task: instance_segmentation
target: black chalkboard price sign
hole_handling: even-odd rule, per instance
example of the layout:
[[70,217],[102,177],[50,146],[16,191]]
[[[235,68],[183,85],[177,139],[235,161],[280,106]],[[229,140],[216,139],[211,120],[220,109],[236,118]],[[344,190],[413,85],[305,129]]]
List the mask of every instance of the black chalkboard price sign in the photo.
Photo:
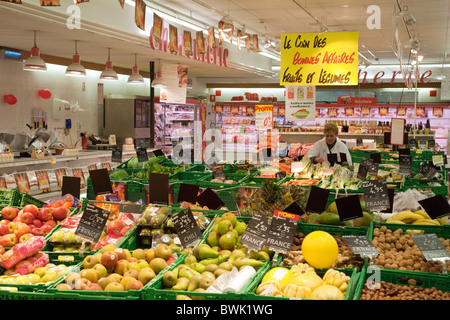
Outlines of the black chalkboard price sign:
[[354,254],[362,256],[375,256],[379,254],[377,250],[370,241],[367,236],[342,235],[343,239],[350,248]]
[[148,160],[148,154],[146,148],[141,147],[137,147],[136,149],[136,153],[138,160],[138,162],[147,162]]
[[418,171],[424,175],[424,177],[431,180],[432,179],[436,176],[437,172],[437,170],[431,165],[427,162],[423,162],[419,168]]
[[364,201],[365,199],[366,208],[369,210],[383,210],[391,207],[390,205],[388,192],[386,182],[385,180],[371,180],[369,181],[364,181],[363,183]]
[[189,247],[201,239],[202,233],[196,222],[191,210],[189,208],[171,216],[175,231],[177,234],[183,247]]
[[213,173],[214,178],[223,181],[227,180],[226,179],[226,177],[223,166],[221,165],[217,165],[219,166],[214,166],[212,167]]
[[285,254],[290,251],[293,243],[293,239],[297,226],[299,219],[299,215],[294,214],[276,210],[273,215],[269,231],[267,236],[266,245],[268,248],[276,252]]
[[118,163],[122,163],[122,148],[118,147],[116,147],[112,149],[111,162]]
[[412,156],[410,155],[403,154],[399,154],[399,174],[402,175],[410,175],[412,166]]
[[92,243],[98,242],[111,212],[88,203],[81,217],[80,221],[76,230],[74,234]]
[[427,261],[432,260],[445,260],[450,259],[450,255],[444,246],[435,233],[429,233],[427,234],[417,234],[412,235],[412,238],[422,253],[424,257]]
[[240,239],[240,243],[250,249],[256,251],[260,251],[264,246],[266,242],[266,238],[270,229],[271,221],[269,218],[258,214],[254,214],[248,224]]

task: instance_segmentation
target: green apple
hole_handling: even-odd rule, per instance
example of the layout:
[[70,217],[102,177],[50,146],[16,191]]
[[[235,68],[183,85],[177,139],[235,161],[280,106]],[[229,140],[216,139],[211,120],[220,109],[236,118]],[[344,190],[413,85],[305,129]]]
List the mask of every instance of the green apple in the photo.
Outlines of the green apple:
[[93,269],[97,271],[98,275],[98,279],[103,278],[107,276],[108,272],[106,268],[103,264],[99,263],[95,264],[97,265],[94,265]]

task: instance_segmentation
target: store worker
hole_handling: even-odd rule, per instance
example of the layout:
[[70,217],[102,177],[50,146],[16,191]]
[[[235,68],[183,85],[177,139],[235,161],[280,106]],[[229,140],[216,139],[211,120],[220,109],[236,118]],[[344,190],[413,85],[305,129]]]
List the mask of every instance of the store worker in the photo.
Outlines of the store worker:
[[341,153],[345,154],[348,163],[352,165],[352,161],[350,153],[347,147],[344,142],[337,137],[339,132],[338,128],[335,124],[331,123],[326,123],[323,130],[324,134],[324,138],[318,141],[311,147],[310,151],[306,154],[313,163],[321,163],[324,161],[328,161],[328,154],[337,154],[338,162],[341,154]]

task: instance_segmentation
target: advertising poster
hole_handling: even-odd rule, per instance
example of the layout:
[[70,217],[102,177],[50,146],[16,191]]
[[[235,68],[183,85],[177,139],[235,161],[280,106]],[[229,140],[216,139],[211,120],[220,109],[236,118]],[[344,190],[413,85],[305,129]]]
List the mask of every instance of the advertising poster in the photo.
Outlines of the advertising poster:
[[83,172],[81,168],[76,168],[72,170],[74,178],[75,177],[79,177],[80,179],[80,187],[83,188],[86,186],[86,183]]
[[60,168],[55,170],[55,174],[57,179],[59,189],[63,188],[62,187],[62,182],[63,176],[66,176],[66,170],[64,168]]
[[359,32],[340,32],[328,33],[281,34],[281,41],[280,84],[285,86],[292,85],[358,85],[358,44]]
[[162,71],[163,77],[166,83],[166,87],[160,89],[160,101],[168,103],[179,103],[184,104],[186,103],[187,85],[188,67],[183,65],[175,64],[164,63],[162,66]]
[[255,128],[258,130],[265,130],[272,129],[273,127],[273,105],[255,105]]
[[433,116],[438,118],[442,118],[443,116],[443,107],[433,107]]
[[286,112],[285,116],[287,121],[311,121],[315,120],[316,115],[315,90],[315,86],[304,86],[290,85],[286,87],[287,94],[286,101]]
[[210,27],[208,30],[208,45],[210,48],[214,48],[216,47],[216,43],[214,27]]

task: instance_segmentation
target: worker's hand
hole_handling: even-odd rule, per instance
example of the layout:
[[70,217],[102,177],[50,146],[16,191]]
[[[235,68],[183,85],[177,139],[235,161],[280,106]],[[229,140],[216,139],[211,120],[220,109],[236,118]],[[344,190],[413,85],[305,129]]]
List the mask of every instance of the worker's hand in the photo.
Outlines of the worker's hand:
[[325,161],[324,159],[320,157],[316,157],[314,160],[314,162],[319,163],[321,163]]

